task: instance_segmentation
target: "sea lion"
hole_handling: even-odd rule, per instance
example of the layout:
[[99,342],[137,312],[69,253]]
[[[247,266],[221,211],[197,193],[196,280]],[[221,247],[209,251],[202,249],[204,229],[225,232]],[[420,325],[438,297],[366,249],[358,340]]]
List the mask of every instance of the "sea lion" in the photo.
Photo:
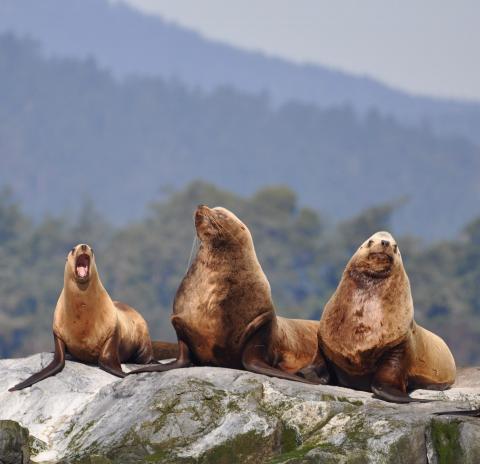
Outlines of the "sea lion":
[[[154,362],[152,346],[147,324],[141,315],[133,308],[123,303],[112,300],[102,284],[97,269],[93,249],[85,244],[79,244],[68,253],[65,266],[63,287],[54,312],[53,333],[55,348],[54,357],[51,363],[43,369],[26,380],[12,387],[10,391],[21,390],[61,371],[65,364],[65,354],[69,353],[76,359],[89,363],[98,363],[99,367],[112,374],[123,378],[126,374],[122,371],[121,362],[129,362],[141,364]],[[163,352],[166,357],[176,353],[171,344],[159,342],[156,352],[160,356]]]
[[409,280],[403,266],[401,253],[395,240],[389,232],[377,232],[364,242],[349,261],[337,289],[324,308],[319,331],[319,344],[330,368],[330,372],[340,385],[370,391],[383,400],[402,403],[418,401],[408,396],[407,391],[417,388],[442,389],[448,388],[455,381],[456,369],[454,359],[447,345],[441,338],[416,324],[413,317],[414,313]]
[[251,234],[246,225],[230,211],[221,207],[211,209],[203,205],[198,207],[194,215],[195,226],[200,245],[197,255],[181,283],[174,298],[172,322],[178,338],[179,356],[176,361],[168,364],[143,367],[131,373],[162,371],[194,365],[206,365],[242,369],[258,373],[295,381],[323,383],[327,381],[321,368],[324,364],[318,361],[318,342],[317,335],[319,323],[315,321],[294,320],[276,316],[269,283],[257,259]]

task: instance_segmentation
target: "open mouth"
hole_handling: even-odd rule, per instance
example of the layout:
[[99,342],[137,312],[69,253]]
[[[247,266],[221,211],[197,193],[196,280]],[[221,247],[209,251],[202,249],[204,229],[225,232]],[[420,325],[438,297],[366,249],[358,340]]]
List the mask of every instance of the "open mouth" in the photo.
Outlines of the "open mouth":
[[75,266],[76,276],[79,280],[85,280],[87,279],[89,275],[90,263],[90,257],[86,254],[82,254],[77,257]]

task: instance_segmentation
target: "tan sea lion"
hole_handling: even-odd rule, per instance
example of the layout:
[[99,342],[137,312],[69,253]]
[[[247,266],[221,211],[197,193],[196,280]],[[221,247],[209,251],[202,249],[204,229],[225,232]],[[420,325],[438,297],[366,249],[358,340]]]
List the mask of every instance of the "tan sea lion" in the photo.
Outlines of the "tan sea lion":
[[[92,248],[85,244],[79,244],[71,250],[67,256],[64,274],[64,285],[54,313],[53,332],[55,347],[54,358],[49,365],[26,380],[12,387],[10,391],[19,390],[30,386],[61,371],[65,364],[65,354],[69,352],[75,359],[90,363],[98,363],[99,367],[112,374],[123,378],[126,374],[122,371],[121,362],[129,362],[142,364],[154,362],[151,340],[146,322],[135,309],[123,303],[111,300],[99,277]],[[168,357],[176,353],[171,344],[158,342],[156,355]]]
[[393,402],[405,402],[418,401],[408,396],[407,391],[417,388],[445,389],[455,381],[456,369],[454,359],[447,345],[441,338],[416,324],[413,317],[414,313],[409,280],[403,266],[402,258],[396,240],[387,232],[378,232],[365,241],[349,261],[337,289],[325,306],[320,323],[319,344],[330,368],[330,372],[340,385],[373,392],[379,398]]
[[317,335],[319,324],[315,321],[294,320],[276,316],[269,283],[257,259],[251,234],[247,227],[229,210],[219,207],[211,209],[206,206],[198,206],[194,216],[197,235],[201,243],[195,259],[177,291],[173,306],[172,323],[176,331],[179,347],[179,358],[170,364],[143,367],[130,373],[161,371],[195,365],[206,365],[242,369],[279,378],[305,382],[327,382],[322,376],[325,372],[317,370],[318,342]]

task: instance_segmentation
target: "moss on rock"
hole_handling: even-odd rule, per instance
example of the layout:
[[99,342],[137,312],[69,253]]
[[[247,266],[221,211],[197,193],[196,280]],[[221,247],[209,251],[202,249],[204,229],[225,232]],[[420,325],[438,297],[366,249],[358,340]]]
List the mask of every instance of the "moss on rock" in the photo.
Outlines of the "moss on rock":
[[220,445],[209,450],[198,460],[198,462],[207,464],[243,464],[263,462],[273,454],[271,439],[252,431],[245,434],[239,435],[232,439],[225,442]]
[[0,462],[3,464],[27,464],[30,462],[29,439],[29,431],[16,422],[11,420],[0,420]]
[[456,420],[451,421],[432,419],[430,426],[430,432],[434,451],[435,451],[438,464],[446,464],[465,463],[465,458],[463,450],[460,443],[460,435],[459,426],[460,422]]

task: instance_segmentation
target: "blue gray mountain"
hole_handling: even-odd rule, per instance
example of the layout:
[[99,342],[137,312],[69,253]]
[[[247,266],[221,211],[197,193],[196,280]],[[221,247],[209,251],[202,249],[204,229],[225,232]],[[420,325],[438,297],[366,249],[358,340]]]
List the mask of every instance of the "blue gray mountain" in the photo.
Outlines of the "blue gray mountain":
[[117,76],[136,74],[178,79],[189,86],[210,90],[224,84],[246,92],[256,93],[267,92],[277,104],[295,100],[327,107],[347,104],[363,115],[373,107],[382,114],[391,115],[403,123],[428,125],[440,134],[460,134],[480,143],[480,103],[429,98],[411,95],[394,89],[369,78],[355,76],[317,65],[300,65],[254,52],[249,52],[206,39],[197,33],[153,16],[148,16],[120,3],[111,4],[106,0],[0,0],[0,32],[10,31],[39,40],[48,54],[69,57],[94,57],[100,65],[109,69]]

